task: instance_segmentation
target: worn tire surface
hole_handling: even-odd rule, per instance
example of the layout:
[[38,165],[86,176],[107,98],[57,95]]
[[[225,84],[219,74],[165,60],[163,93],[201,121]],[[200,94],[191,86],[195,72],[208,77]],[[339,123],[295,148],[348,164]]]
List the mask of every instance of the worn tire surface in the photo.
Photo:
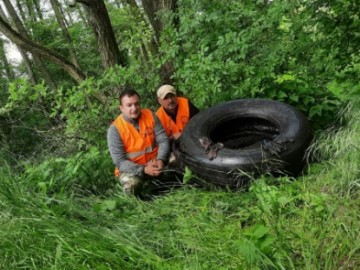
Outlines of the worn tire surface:
[[[186,166],[195,174],[207,181],[219,186],[239,187],[248,182],[249,175],[254,176],[265,173],[278,174],[286,174],[295,176],[300,173],[304,166],[304,155],[312,137],[311,127],[306,117],[292,106],[277,101],[262,99],[242,99],[219,104],[199,113],[190,120],[184,130],[179,140],[175,143],[173,151],[182,169]],[[208,138],[211,143],[209,147],[204,147],[199,138]]]

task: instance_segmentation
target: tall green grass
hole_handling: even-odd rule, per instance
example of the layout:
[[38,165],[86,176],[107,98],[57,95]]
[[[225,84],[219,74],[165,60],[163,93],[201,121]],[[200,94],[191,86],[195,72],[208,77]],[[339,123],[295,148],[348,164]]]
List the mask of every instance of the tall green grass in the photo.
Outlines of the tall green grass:
[[[72,171],[69,164],[74,161],[57,160],[54,164],[30,169],[22,174],[15,174],[4,164],[0,170],[0,269],[217,269],[356,269],[360,264],[360,191],[360,112],[359,103],[353,103],[344,114],[347,124],[340,130],[324,132],[314,143],[310,152],[319,160],[309,166],[305,175],[297,179],[264,177],[254,180],[248,191],[230,192],[223,190],[194,188],[187,185],[168,194],[146,201],[124,196],[115,181],[110,183],[109,175],[99,173],[101,168],[107,168],[103,161],[95,162],[94,155],[78,157],[83,162]],[[91,174],[87,172],[96,171],[96,181],[91,179]]]

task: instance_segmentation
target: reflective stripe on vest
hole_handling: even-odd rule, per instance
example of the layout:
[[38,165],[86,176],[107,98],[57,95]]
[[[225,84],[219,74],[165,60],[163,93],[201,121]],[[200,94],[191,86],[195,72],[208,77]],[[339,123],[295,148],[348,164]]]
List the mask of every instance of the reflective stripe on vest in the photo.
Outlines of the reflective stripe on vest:
[[142,155],[144,155],[148,153],[151,153],[154,149],[156,147],[155,142],[152,146],[148,147],[143,151],[134,152],[128,153],[126,153],[127,158],[130,159],[134,159]]
[[181,97],[177,97],[178,103],[178,108],[176,120],[176,124],[168,114],[167,114],[162,106],[158,109],[156,113],[158,117],[164,128],[167,135],[170,136],[175,133],[182,132],[190,118],[190,112],[188,99]]
[[149,161],[157,156],[158,148],[156,144],[155,135],[154,128],[155,130],[155,120],[151,111],[147,109],[143,109],[142,108],[140,118],[138,119],[139,129],[138,131],[131,123],[125,121],[121,114],[113,123],[113,124],[117,129],[124,146],[124,150],[128,159],[140,165],[145,165]]

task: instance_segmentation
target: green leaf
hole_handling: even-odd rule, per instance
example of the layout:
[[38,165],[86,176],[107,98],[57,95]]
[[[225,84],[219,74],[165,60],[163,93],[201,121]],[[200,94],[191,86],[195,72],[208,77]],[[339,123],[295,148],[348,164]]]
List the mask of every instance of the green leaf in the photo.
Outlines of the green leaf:
[[183,183],[186,184],[190,181],[193,177],[191,170],[187,167],[185,167],[185,172],[183,178]]
[[116,209],[117,203],[115,200],[107,200],[103,202],[103,206],[106,210],[110,210],[111,211],[115,209]]
[[289,98],[290,100],[295,102],[299,102],[299,96],[295,95],[290,95]]
[[235,241],[235,243],[234,243],[238,251],[245,260],[249,263],[253,262],[257,260],[259,256],[257,254],[257,249],[252,242],[250,242],[245,240],[241,240],[239,241]]
[[269,254],[267,253],[271,252],[272,248],[273,245],[276,240],[276,237],[272,236],[268,236],[264,238],[260,243],[260,250],[264,251],[262,252]]
[[269,231],[269,228],[268,228],[262,224],[256,224],[252,229],[251,233],[252,237],[257,238],[255,239],[259,239],[266,235]]
[[281,99],[288,97],[287,96],[287,94],[285,92],[281,91],[279,91],[278,94],[278,98]]

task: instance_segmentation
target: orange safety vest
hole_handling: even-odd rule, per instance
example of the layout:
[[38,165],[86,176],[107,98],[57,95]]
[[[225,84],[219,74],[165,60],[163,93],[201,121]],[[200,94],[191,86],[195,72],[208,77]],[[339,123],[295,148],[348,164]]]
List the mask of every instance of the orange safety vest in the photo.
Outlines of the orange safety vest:
[[[155,121],[152,112],[148,109],[142,109],[140,117],[138,121],[139,125],[139,132],[132,124],[128,123],[120,114],[117,118],[112,124],[117,128],[124,146],[124,150],[128,159],[140,165],[145,165],[149,161],[157,156],[158,151],[158,147],[156,143],[154,130],[155,126]],[[118,168],[115,168],[115,176],[119,176],[120,172]]]
[[171,117],[167,114],[162,106],[157,110],[156,114],[158,117],[164,128],[166,133],[169,137],[173,135],[172,134],[180,132],[184,129],[190,117],[190,111],[188,103],[188,99],[181,97],[177,97],[178,103],[178,108],[176,120],[176,124],[171,118]]

